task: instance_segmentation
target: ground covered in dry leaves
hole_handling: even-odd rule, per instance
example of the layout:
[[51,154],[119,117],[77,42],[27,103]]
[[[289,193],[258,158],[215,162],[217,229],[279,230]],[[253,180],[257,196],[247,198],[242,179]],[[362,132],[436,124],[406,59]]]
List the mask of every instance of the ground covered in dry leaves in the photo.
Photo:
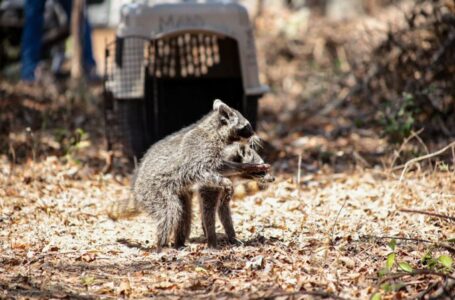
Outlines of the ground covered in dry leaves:
[[[0,257],[0,298],[55,298],[88,299],[128,297],[185,298],[299,299],[306,298],[354,299],[413,299],[433,296],[448,300],[455,292],[453,259],[455,255],[455,161],[453,138],[433,134],[429,140],[424,124],[413,123],[400,143],[390,143],[381,126],[370,121],[371,106],[357,105],[351,96],[359,86],[350,74],[355,71],[355,64],[345,57],[354,54],[368,60],[370,49],[386,38],[387,21],[396,20],[409,5],[409,1],[402,1],[403,5],[388,7],[381,13],[349,23],[335,24],[319,19],[305,33],[305,39],[296,38],[295,28],[306,28],[297,14],[272,12],[256,20],[262,78],[273,90],[261,102],[258,133],[264,140],[264,158],[271,163],[277,180],[265,190],[257,191],[254,184],[238,185],[232,207],[235,226],[241,245],[229,246],[222,242],[219,250],[206,249],[196,207],[190,242],[183,250],[166,249],[157,254],[152,244],[154,227],[145,215],[128,220],[113,221],[107,217],[106,208],[114,201],[129,197],[131,166],[122,154],[105,151],[99,88],[90,89],[90,93],[70,92],[60,87],[41,89],[0,80]],[[411,158],[430,154],[428,158],[406,164]],[[289,25],[281,22],[281,18],[290,18]],[[368,42],[360,42],[365,35],[369,36]],[[216,231],[223,236],[220,225]]]
[[[387,245],[393,237],[397,237],[396,262],[408,262],[415,270],[425,268],[420,261],[427,250],[432,249],[433,256],[450,255],[447,249],[432,245],[454,237],[454,225],[435,217],[399,212],[400,208],[442,211],[453,216],[455,212],[455,175],[450,172],[421,173],[408,176],[400,184],[397,178],[381,170],[360,170],[338,174],[319,174],[303,176],[298,186],[292,178],[282,177],[267,190],[245,198],[234,201],[232,205],[235,224],[242,246],[224,246],[218,250],[206,249],[202,239],[202,231],[197,221],[187,248],[179,251],[171,249],[156,254],[150,243],[154,228],[146,216],[114,222],[106,216],[105,208],[111,201],[128,196],[128,179],[121,177],[115,178],[111,175],[96,174],[81,180],[78,174],[79,167],[70,163],[64,164],[56,157],[49,157],[44,161],[37,163],[30,161],[19,167],[10,175],[8,161],[2,160],[1,185],[8,187],[1,191],[2,224],[0,234],[1,245],[0,285],[2,297],[73,298],[86,299],[104,297],[131,296],[188,297],[251,298],[299,292],[320,292],[322,296],[335,295],[348,299],[357,298],[365,299],[375,293],[381,280],[376,273],[385,266],[386,256],[392,251]],[[438,275],[411,275],[391,281],[405,285],[399,293],[403,296],[414,296],[413,292],[441,280]],[[394,265],[392,272],[398,271]]]

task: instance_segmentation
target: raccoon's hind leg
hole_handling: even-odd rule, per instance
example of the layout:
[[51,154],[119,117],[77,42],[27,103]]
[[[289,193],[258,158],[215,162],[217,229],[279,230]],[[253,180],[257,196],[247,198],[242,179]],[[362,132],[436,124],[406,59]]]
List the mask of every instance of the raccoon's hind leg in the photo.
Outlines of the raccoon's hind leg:
[[221,222],[223,226],[228,239],[228,242],[232,244],[237,244],[237,241],[235,231],[233,224],[231,212],[230,207],[230,201],[232,197],[232,195],[222,193],[218,210],[218,215]]
[[217,248],[217,241],[215,224],[216,218],[216,212],[218,205],[219,201],[219,197],[221,194],[222,188],[218,187],[208,186],[202,186],[199,190],[200,197],[201,219],[205,237],[206,236],[209,249],[210,248]]
[[175,230],[174,239],[174,247],[177,249],[181,248],[185,246],[185,242],[189,237],[191,229],[192,213],[192,203],[191,194],[183,194],[180,198],[182,205],[182,212],[180,220]]
[[[220,188],[210,187],[205,187],[204,190],[200,189],[198,193],[200,212],[200,216],[203,233],[204,236],[207,240],[207,235],[205,219],[204,211],[204,202],[207,201],[214,201],[216,205],[220,198],[219,197],[219,193],[222,193],[221,192]],[[207,211],[206,207],[205,211]]]

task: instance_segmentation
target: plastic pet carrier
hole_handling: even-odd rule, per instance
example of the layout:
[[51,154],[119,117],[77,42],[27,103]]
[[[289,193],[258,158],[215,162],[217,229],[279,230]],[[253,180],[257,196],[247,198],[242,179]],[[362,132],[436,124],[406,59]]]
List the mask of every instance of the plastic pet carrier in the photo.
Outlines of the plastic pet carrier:
[[255,127],[256,123],[258,99],[267,91],[267,87],[259,83],[255,44],[251,25],[246,9],[238,3],[225,1],[193,1],[189,2],[157,3],[152,5],[138,4],[129,4],[122,7],[120,22],[116,35],[116,40],[107,46],[105,66],[105,107],[108,143],[110,148],[119,146],[129,154],[140,158],[151,144],[171,133],[198,120],[212,109],[213,100],[218,98],[241,112]]

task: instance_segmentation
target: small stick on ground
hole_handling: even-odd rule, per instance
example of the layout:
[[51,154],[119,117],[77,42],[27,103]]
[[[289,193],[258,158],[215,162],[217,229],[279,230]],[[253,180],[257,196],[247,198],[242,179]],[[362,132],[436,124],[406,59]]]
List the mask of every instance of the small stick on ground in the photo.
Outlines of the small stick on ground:
[[445,279],[447,278],[455,280],[454,276],[443,273],[425,269],[419,269],[411,272],[400,272],[394,273],[387,275],[380,280],[378,284],[378,286],[387,281],[392,279],[396,279],[407,276],[426,275],[431,275],[438,276]]
[[373,239],[390,239],[401,240],[418,242],[429,243],[433,243],[432,241],[423,239],[413,238],[400,237],[392,236],[378,236],[368,235],[364,235],[360,237],[362,238]]
[[407,209],[400,209],[399,211],[407,213],[411,213],[422,214],[437,217],[450,220],[453,221],[455,221],[455,217],[445,215],[441,214],[424,211],[419,210]]
[[298,157],[298,161],[297,178],[297,183],[298,199],[300,199],[301,189],[300,182],[301,184],[301,170],[302,154],[300,153]]
[[390,239],[401,240],[420,243],[431,243],[436,247],[443,248],[453,253],[455,253],[455,248],[449,245],[448,243],[433,241],[423,239],[413,238],[409,238],[393,236],[383,236],[363,235],[365,236],[361,236],[361,238],[376,239]]
[[8,175],[7,182],[8,183],[9,183],[11,178],[12,178],[15,168],[16,164],[16,153],[14,148],[12,144],[10,142],[9,146],[9,150],[11,154],[10,167],[10,171]]
[[307,295],[313,297],[325,299],[331,299],[344,300],[345,298],[329,293],[322,291],[298,291],[294,292],[284,293],[279,293],[261,297],[255,298],[250,298],[253,299],[274,299],[282,297],[290,298],[294,296],[301,295]]
[[333,238],[334,232],[335,227],[338,221],[339,215],[340,217],[341,212],[343,209],[349,198],[347,195],[344,200],[342,205],[337,214],[334,222],[331,229],[330,236],[330,242],[333,242]]
[[451,299],[449,297],[453,296],[455,288],[455,277],[454,279],[455,274],[454,272],[452,277],[451,275],[443,284],[442,282],[441,286],[438,289],[430,298],[431,299],[446,299],[445,296],[447,296],[447,299]]
[[[417,138],[419,134],[423,132],[424,128],[419,129],[417,132],[413,131],[411,133],[402,143],[399,148],[396,152],[394,156],[395,156],[391,164],[391,169],[394,170],[402,168],[404,166],[401,166],[395,167],[395,163],[398,158],[399,158],[401,153],[406,145],[414,138]],[[427,154],[429,154],[429,152],[425,145]]]
[[423,299],[425,295],[429,294],[439,283],[440,282],[436,281],[429,285],[429,287],[424,290],[417,295],[416,295],[412,297],[407,299]]
[[435,152],[425,155],[412,159],[405,163],[404,168],[401,174],[399,181],[402,182],[403,179],[409,166],[420,161],[427,159],[432,158],[441,154],[450,149],[455,147],[455,141],[453,142],[441,149]]

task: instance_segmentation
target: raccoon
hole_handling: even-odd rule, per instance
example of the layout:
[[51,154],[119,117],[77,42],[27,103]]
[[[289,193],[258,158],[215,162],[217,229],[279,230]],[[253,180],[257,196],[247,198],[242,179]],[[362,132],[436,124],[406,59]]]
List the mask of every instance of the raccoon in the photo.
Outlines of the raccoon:
[[[172,233],[174,237],[174,247],[179,248],[183,246],[190,232],[191,220],[191,199],[186,196],[192,185],[197,184],[202,187],[219,187],[227,193],[232,193],[232,182],[218,171],[223,164],[222,154],[224,149],[233,142],[250,140],[255,134],[248,120],[237,111],[219,100],[215,100],[213,104],[213,110],[196,123],[173,134],[152,145],[139,164],[132,186],[132,191],[135,201],[139,202],[155,223],[157,228],[156,243],[158,250],[167,245]],[[235,164],[227,168],[234,170],[242,170],[242,164]]]

